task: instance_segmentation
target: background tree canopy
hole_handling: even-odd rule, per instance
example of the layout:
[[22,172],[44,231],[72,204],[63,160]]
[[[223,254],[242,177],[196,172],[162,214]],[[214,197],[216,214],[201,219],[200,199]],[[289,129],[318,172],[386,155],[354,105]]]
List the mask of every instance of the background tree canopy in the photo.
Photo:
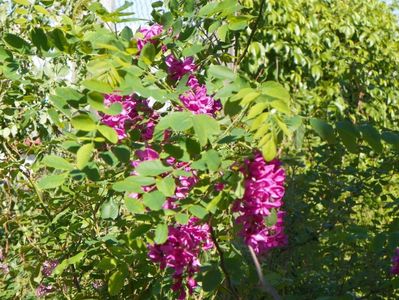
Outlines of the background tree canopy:
[[[40,296],[57,299],[175,299],[179,295],[171,289],[175,280],[172,268],[162,269],[148,257],[149,247],[165,244],[175,228],[190,226],[189,219],[196,217],[203,226],[209,226],[213,248],[200,254],[201,267],[195,275],[198,285],[191,296],[195,299],[276,299],[274,291],[284,299],[397,299],[399,295],[399,277],[390,271],[395,250],[399,245],[399,172],[398,90],[399,32],[398,21],[390,6],[378,0],[282,0],[158,1],[153,3],[153,24],[162,24],[162,29],[147,40],[144,32],[134,32],[127,26],[120,31],[115,28],[140,17],[125,12],[127,4],[110,13],[97,1],[66,1],[0,0],[0,299],[34,299]],[[284,225],[289,244],[258,256],[266,282],[272,289],[260,285],[250,253],[239,233],[241,229],[232,205],[243,197],[246,180],[241,171],[258,148],[267,162],[279,157],[286,172],[284,204]],[[211,114],[192,114],[188,105],[184,106],[193,73],[201,89],[221,103],[222,109]],[[127,108],[123,105],[133,93],[146,105],[145,99],[151,99],[151,109],[139,108],[135,128],[117,130],[104,121],[105,116],[119,118]],[[177,208],[166,208],[165,203],[174,196],[181,182],[195,177],[195,183]],[[172,72],[168,58],[173,57],[193,72],[180,77]],[[159,156],[139,164],[140,154],[148,148],[155,149]],[[110,104],[106,95],[117,91],[125,101]],[[263,222],[274,227],[278,222],[276,208]],[[142,138],[150,126],[154,131],[149,139]]]

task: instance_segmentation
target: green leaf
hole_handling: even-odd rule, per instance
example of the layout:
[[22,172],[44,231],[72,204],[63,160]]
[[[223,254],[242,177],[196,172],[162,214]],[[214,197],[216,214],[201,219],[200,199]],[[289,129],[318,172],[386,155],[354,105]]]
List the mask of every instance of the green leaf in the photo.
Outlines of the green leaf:
[[266,161],[270,161],[274,159],[275,158],[277,154],[277,150],[275,142],[273,137],[270,137],[262,147],[261,149],[262,153],[263,156]]
[[30,49],[30,47],[29,43],[20,37],[16,35],[8,33],[6,33],[3,38],[3,39],[9,46],[19,50],[23,50],[21,51],[26,52]]
[[357,129],[350,121],[346,120],[337,123],[336,128],[337,126],[338,133],[343,143],[349,152],[354,153],[358,153],[357,137],[358,138],[359,137],[359,133]]
[[111,219],[115,220],[118,217],[119,209],[118,205],[113,201],[115,200],[110,199],[102,204],[100,210],[100,214],[102,219]]
[[194,205],[189,208],[190,213],[192,213],[192,214],[200,219],[204,218],[208,213],[208,211],[203,207],[199,205]]
[[210,213],[215,213],[217,208],[218,203],[221,201],[222,197],[222,193],[220,193],[215,197],[207,204],[206,209],[206,210],[212,212]]
[[93,80],[86,80],[82,82],[82,85],[92,91],[94,91],[107,94],[108,93],[112,93],[113,91],[112,87],[107,83],[92,79]]
[[177,213],[175,216],[176,221],[180,224],[184,225],[188,223],[189,219],[189,215],[182,213]]
[[268,81],[262,84],[262,94],[263,94],[269,97],[284,101],[287,103],[289,102],[290,98],[289,92],[279,83],[274,81]]
[[203,154],[203,157],[206,162],[207,165],[209,170],[212,171],[217,171],[219,168],[221,164],[221,159],[217,151],[212,149]]
[[76,116],[71,119],[71,123],[74,128],[78,130],[85,131],[92,131],[96,129],[96,124],[89,115],[82,114],[77,116]]
[[27,0],[13,0],[13,2],[14,2],[21,5],[25,6],[29,6],[32,4]]
[[52,175],[46,176],[42,178],[38,181],[38,187],[41,189],[52,189],[60,186],[64,183],[67,176],[66,174],[62,174],[58,175]]
[[327,141],[328,141],[328,143],[332,144],[336,142],[336,136],[335,138],[333,127],[329,124],[319,119],[312,118],[310,121],[310,124],[312,127],[321,138]]
[[86,251],[83,251],[75,255],[68,259],[68,263],[69,265],[73,264],[77,264],[78,263],[85,257],[86,253]]
[[105,271],[115,269],[117,266],[117,260],[113,258],[107,257],[105,257],[100,260],[100,261],[96,266],[96,268],[100,269]]
[[216,78],[221,79],[227,79],[232,81],[236,78],[236,74],[229,68],[224,66],[218,65],[211,65],[208,70],[208,73]]
[[205,292],[209,292],[213,291],[218,288],[218,287],[221,283],[223,279],[223,277],[216,265],[212,269],[205,273],[205,274],[202,279],[202,285],[203,289]]
[[158,224],[158,225],[155,230],[155,234],[154,241],[156,244],[162,244],[166,242],[168,238],[168,226],[165,224]]
[[156,186],[159,191],[167,197],[169,197],[173,196],[175,192],[176,186],[174,178],[170,177],[164,177],[166,178],[157,179],[156,182]]
[[145,64],[150,65],[154,60],[156,53],[155,46],[151,43],[147,43],[142,49],[140,54],[140,58]]
[[135,176],[130,176],[121,181],[117,182],[112,185],[112,189],[119,192],[139,193],[143,193],[142,192],[141,184],[137,182]]
[[270,214],[266,217],[265,218],[265,225],[269,227],[274,226],[277,222],[277,213],[276,209],[271,209]]
[[136,199],[129,197],[125,197],[124,200],[125,205],[127,209],[130,213],[137,214],[142,214],[146,212],[146,210],[143,204]]
[[144,205],[154,211],[158,211],[158,210],[162,209],[163,205],[165,202],[166,198],[162,193],[158,191],[154,191],[154,192],[147,193],[143,195],[143,201]]
[[108,281],[108,291],[111,296],[117,296],[123,288],[125,280],[127,276],[127,272],[124,272],[124,270],[118,270],[111,275]]
[[87,165],[91,158],[94,150],[94,145],[90,143],[91,144],[86,144],[80,147],[78,151],[77,152],[77,167],[81,170]]
[[205,146],[210,139],[213,135],[217,135],[220,131],[219,123],[213,118],[207,115],[203,114],[198,114],[200,115],[194,115],[193,118],[194,132],[195,130],[196,135],[199,140],[201,146]]
[[182,51],[182,55],[185,56],[192,56],[200,52],[204,49],[204,46],[201,44],[195,44],[191,46],[187,48],[186,48]]
[[193,116],[191,113],[187,112],[173,112],[162,118],[156,127],[156,131],[161,131],[170,128],[175,131],[184,131],[192,127],[193,125]]
[[45,156],[42,161],[44,165],[45,165],[52,168],[62,170],[71,170],[73,169],[73,165],[71,164],[63,158],[55,155],[47,155],[49,156]]
[[365,124],[360,126],[360,130],[362,134],[363,137],[372,148],[375,152],[380,153],[383,151],[383,147],[381,141],[381,136],[377,130],[372,126],[368,124]]
[[148,161],[144,161],[139,163],[139,164],[135,169],[135,171],[139,174],[143,176],[157,176],[163,173],[172,171],[174,169],[168,166],[164,166],[160,160],[150,160]]
[[118,142],[118,135],[114,129],[108,126],[104,125],[100,125],[98,128],[99,132],[108,140],[112,143],[114,143],[114,144]]

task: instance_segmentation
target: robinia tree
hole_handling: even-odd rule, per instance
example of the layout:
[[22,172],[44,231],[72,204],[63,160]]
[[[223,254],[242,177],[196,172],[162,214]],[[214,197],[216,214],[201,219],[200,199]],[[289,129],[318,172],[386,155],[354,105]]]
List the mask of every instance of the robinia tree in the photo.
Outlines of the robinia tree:
[[398,100],[399,26],[391,7],[377,0],[295,0],[218,0],[158,1],[153,3],[152,19],[135,32],[123,24],[143,20],[125,11],[132,3],[127,3],[114,11],[108,11],[97,1],[0,0],[0,172],[1,176],[0,299],[272,299],[397,299],[399,295],[399,163]]

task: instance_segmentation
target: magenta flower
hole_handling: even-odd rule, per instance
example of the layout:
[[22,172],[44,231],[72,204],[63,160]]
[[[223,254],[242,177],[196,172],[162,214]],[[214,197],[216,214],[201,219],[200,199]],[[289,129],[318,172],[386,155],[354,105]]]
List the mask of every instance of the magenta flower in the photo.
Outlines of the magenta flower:
[[47,295],[48,294],[52,293],[55,289],[52,285],[46,285],[42,283],[36,288],[36,296],[39,297],[43,297]]
[[42,265],[42,273],[44,277],[48,277],[52,274],[53,270],[57,267],[59,263],[58,260],[46,260]]
[[8,264],[4,263],[0,263],[0,271],[4,274],[8,274],[10,271]]
[[[283,185],[285,180],[285,172],[280,166],[279,162],[275,160],[269,163],[265,161],[259,152],[255,154],[254,160],[245,160],[246,167],[243,171],[245,175],[245,179],[244,183],[245,191],[242,199],[236,200],[233,206],[233,211],[238,212],[237,223],[243,225],[240,233],[246,244],[252,247],[257,254],[264,253],[273,248],[284,246],[287,242],[287,238],[284,233],[283,220],[285,213],[279,209],[283,204],[282,199],[286,190]],[[277,212],[277,220],[274,225],[268,226],[266,221],[273,209]]]
[[150,42],[154,44],[156,43],[155,37],[159,36],[163,31],[163,26],[158,24],[154,24],[150,26],[144,26],[139,29],[139,31],[142,35],[144,37],[137,39],[137,44],[138,50],[141,50],[144,46],[146,43]]
[[392,259],[392,261],[391,274],[395,275],[399,275],[399,247],[397,248],[396,249],[394,255]]
[[165,62],[168,67],[168,72],[171,78],[171,79],[176,81],[181,79],[185,74],[190,74],[195,71],[196,67],[194,63],[194,59],[195,58],[191,57],[186,58],[182,61],[178,59],[172,54],[171,54],[166,57],[166,58]]
[[166,159],[166,163],[176,169],[183,170],[191,175],[185,176],[179,175],[176,179],[176,188],[175,193],[172,197],[168,197],[166,202],[164,206],[165,209],[177,209],[177,201],[185,199],[188,195],[191,190],[195,185],[198,181],[197,172],[191,169],[188,162],[178,162],[174,157],[170,157]]
[[122,106],[122,112],[117,115],[112,115],[102,114],[101,119],[102,123],[113,128],[117,133],[120,141],[128,136],[127,131],[129,129],[138,129],[141,133],[141,140],[146,141],[152,139],[155,126],[159,117],[159,115],[149,107],[147,100],[137,99],[136,95],[124,96],[116,94],[110,94],[104,96],[104,104],[109,107],[112,103],[120,103]]
[[190,75],[189,79],[187,84],[191,89],[185,92],[181,95],[179,97],[185,107],[189,110],[195,114],[207,114],[215,117],[216,112],[221,110],[222,106],[220,101],[215,99],[211,96],[207,95],[207,89],[205,85],[201,85],[198,80],[194,75]]
[[200,262],[198,257],[202,250],[207,251],[213,248],[213,243],[211,239],[209,226],[206,224],[200,225],[197,218],[191,218],[187,225],[181,225],[169,226],[169,235],[167,241],[161,245],[149,245],[149,256],[152,261],[160,264],[160,269],[171,268],[174,270],[173,278],[174,282],[172,289],[179,293],[178,299],[185,299],[186,295],[185,288],[183,284],[184,282],[190,294],[192,294],[194,289],[197,285],[194,276],[199,270]]

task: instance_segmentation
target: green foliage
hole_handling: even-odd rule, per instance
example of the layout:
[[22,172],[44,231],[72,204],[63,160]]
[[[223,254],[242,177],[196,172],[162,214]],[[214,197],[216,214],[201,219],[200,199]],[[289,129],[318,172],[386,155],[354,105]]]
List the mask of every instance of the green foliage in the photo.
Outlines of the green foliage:
[[[128,4],[110,13],[96,1],[35,1],[16,0],[0,3],[0,206],[0,248],[10,269],[10,274],[0,273],[0,299],[33,299],[40,283],[52,285],[57,291],[48,297],[58,299],[174,299],[169,269],[161,270],[147,258],[148,245],[165,243],[171,224],[187,224],[190,218],[195,217],[212,226],[212,238],[219,246],[200,256],[201,270],[197,278],[199,285],[194,297],[208,299],[259,299],[268,297],[260,287],[248,250],[237,233],[232,203],[243,195],[243,177],[239,170],[245,158],[251,156],[255,148],[261,150],[266,160],[281,159],[287,172],[285,227],[289,238],[288,247],[274,250],[260,258],[265,278],[284,299],[394,299],[399,297],[398,278],[389,274],[391,256],[399,243],[398,198],[399,171],[398,94],[399,30],[396,18],[388,6],[380,1],[265,0],[158,1],[153,4],[152,18],[164,26],[164,33],[139,52],[136,40],[142,36],[126,27],[118,33],[114,24],[137,20],[124,11]],[[200,81],[206,84],[208,93],[221,100],[224,109],[214,117],[171,108],[182,106],[178,96],[186,91],[187,76],[175,85],[168,76],[161,42],[177,57],[195,56]],[[160,114],[152,140],[143,143],[134,129],[122,142],[114,129],[101,123],[101,114],[115,116],[122,112],[121,104],[104,105],[104,93],[115,92],[150,99]],[[177,209],[165,209],[165,202],[174,195],[182,176],[190,176],[185,165],[190,165],[198,177],[198,183]],[[143,150],[148,144],[160,153],[160,159],[137,162],[136,150]],[[47,259],[57,259],[60,263],[50,277],[42,276],[41,265]],[[265,224],[274,226],[278,215],[273,209]],[[184,166],[174,169],[164,161],[171,157]],[[217,183],[224,183],[223,191],[214,190]],[[164,131],[170,135],[170,143],[164,143]],[[99,281],[101,288],[92,288]]]

